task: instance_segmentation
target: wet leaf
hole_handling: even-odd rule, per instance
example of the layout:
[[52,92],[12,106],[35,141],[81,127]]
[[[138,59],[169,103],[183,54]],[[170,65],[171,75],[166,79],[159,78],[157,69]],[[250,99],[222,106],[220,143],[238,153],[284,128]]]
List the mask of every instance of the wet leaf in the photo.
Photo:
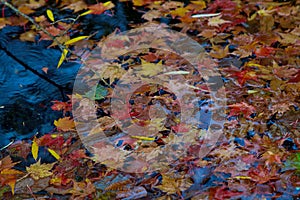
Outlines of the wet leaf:
[[50,9],[47,9],[46,12],[49,19],[53,22],[55,21],[53,13]]
[[37,140],[35,137],[32,143],[31,151],[34,159],[37,160],[38,156],[39,144],[38,146]]
[[55,163],[49,164],[41,164],[40,161],[42,160],[40,160],[36,163],[32,164],[28,167],[26,167],[26,170],[30,175],[33,179],[38,180],[38,179],[47,177],[52,175],[54,173],[49,171],[53,168],[53,167]]
[[89,37],[90,36],[81,36],[77,37],[65,42],[64,44],[67,45],[69,45],[77,42],[85,39]]
[[49,148],[46,150],[48,150],[50,154],[58,160],[60,159],[60,155],[53,150]]
[[209,26],[214,26],[218,27],[223,24],[226,23],[230,23],[230,21],[224,20],[220,18],[223,16],[217,16],[215,17],[209,18],[208,23]]
[[75,125],[73,119],[69,117],[65,117],[54,121],[54,125],[56,126],[58,130],[67,131],[71,131],[75,129]]
[[68,54],[68,50],[67,49],[63,49],[63,51],[59,60],[58,65],[57,63],[57,68],[59,68],[66,58],[67,54]]
[[240,102],[242,103],[238,103],[227,106],[230,108],[230,112],[228,117],[233,116],[237,116],[241,114],[244,114],[242,115],[246,118],[249,118],[252,113],[256,112],[256,111],[255,107],[252,106],[244,102]]

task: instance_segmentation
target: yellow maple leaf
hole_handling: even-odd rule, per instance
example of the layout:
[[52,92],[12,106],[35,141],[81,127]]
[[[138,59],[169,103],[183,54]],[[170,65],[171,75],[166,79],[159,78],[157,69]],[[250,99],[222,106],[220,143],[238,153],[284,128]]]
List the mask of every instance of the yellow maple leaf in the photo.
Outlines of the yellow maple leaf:
[[174,18],[178,16],[181,17],[185,16],[185,15],[189,10],[186,8],[177,8],[177,9],[170,11],[170,13],[172,16]]
[[163,174],[162,177],[162,184],[158,186],[154,186],[157,188],[163,191],[169,193],[167,194],[172,194],[176,193],[180,191],[183,191],[188,188],[192,185],[192,181],[188,179],[187,179],[182,175],[183,176],[178,176],[176,177],[172,175]]
[[33,179],[38,180],[38,179],[47,177],[52,175],[52,171],[51,173],[50,171],[55,163],[47,164],[40,164],[40,158],[38,162],[31,165],[29,166],[31,167],[26,167],[26,171],[30,174]]
[[75,125],[73,119],[72,119],[69,117],[65,117],[54,121],[54,125],[58,128],[57,129],[64,131],[68,131],[75,130]]
[[117,79],[121,79],[121,78],[126,72],[120,65],[116,64],[114,65],[112,65],[107,67],[101,72],[101,76],[103,76],[100,78],[106,79],[110,78],[110,82],[112,82],[116,80]]
[[229,54],[229,45],[228,45],[223,49],[224,48],[220,48],[220,46],[217,46],[213,45],[212,47],[213,51],[210,52],[210,56],[215,57],[213,58],[221,59],[225,57]]
[[211,26],[215,26],[217,27],[222,24],[226,23],[230,23],[230,21],[225,20],[221,19],[221,15],[218,16],[214,17],[213,17],[208,20],[208,25]]
[[151,63],[141,59],[141,66],[142,67],[138,68],[138,72],[137,72],[138,74],[143,76],[150,77],[157,75],[164,70],[163,69],[162,61],[158,62],[160,63],[154,64],[156,63]]

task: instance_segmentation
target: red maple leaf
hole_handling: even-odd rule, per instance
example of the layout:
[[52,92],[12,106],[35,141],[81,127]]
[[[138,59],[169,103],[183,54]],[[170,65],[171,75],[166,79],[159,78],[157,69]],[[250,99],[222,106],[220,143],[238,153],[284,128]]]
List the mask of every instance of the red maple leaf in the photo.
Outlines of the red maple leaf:
[[256,56],[261,57],[267,57],[274,54],[276,50],[275,48],[271,47],[260,47],[262,48],[257,48],[254,52]]
[[231,109],[228,117],[235,116],[239,116],[237,115],[243,114],[245,118],[249,119],[250,115],[256,111],[255,107],[252,106],[247,104],[248,103],[243,102],[242,103],[238,103],[227,106]]
[[246,81],[251,80],[256,80],[256,81],[258,80],[257,77],[256,73],[253,71],[247,70],[244,70],[235,72],[231,75],[229,76],[233,77],[237,77],[237,80],[240,85],[243,86]]

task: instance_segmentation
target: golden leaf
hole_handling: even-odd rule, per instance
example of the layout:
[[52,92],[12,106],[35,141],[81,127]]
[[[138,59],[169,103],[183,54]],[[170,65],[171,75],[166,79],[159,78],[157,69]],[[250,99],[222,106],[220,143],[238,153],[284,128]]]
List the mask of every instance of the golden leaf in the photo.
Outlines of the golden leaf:
[[69,117],[65,117],[54,121],[54,124],[59,130],[66,131],[74,130],[75,126],[73,119],[72,119]]
[[221,19],[221,16],[217,16],[217,17],[210,18],[208,21],[208,25],[211,26],[217,26],[217,27],[222,24],[226,23],[230,23],[230,21],[225,20]]
[[36,140],[36,136],[33,140],[31,150],[32,154],[34,159],[37,160],[39,147]]
[[78,37],[77,37],[65,42],[64,44],[67,45],[69,45],[77,42],[81,40],[83,40],[89,37],[90,36],[80,36]]
[[63,49],[63,51],[61,55],[60,59],[58,63],[57,68],[59,68],[65,59],[68,52],[68,50],[67,49]]
[[50,171],[53,167],[55,163],[47,164],[40,164],[40,158],[38,162],[31,165],[29,166],[31,167],[26,167],[27,172],[30,174],[33,179],[38,180],[38,179],[47,177],[52,175],[52,171],[51,173]]
[[53,22],[55,21],[54,18],[53,12],[49,9],[47,9],[46,12],[49,19]]

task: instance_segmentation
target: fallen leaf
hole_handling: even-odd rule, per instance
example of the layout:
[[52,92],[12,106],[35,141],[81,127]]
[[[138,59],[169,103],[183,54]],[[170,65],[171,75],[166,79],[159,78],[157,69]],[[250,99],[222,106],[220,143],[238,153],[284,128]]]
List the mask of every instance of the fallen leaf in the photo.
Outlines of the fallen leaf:
[[56,126],[58,130],[66,131],[70,131],[75,130],[75,125],[73,119],[72,119],[69,117],[65,117],[54,121],[54,125]]
[[235,116],[239,116],[237,115],[243,114],[245,118],[249,119],[250,115],[256,111],[255,107],[252,106],[247,104],[248,103],[243,102],[242,103],[238,103],[227,106],[230,108],[230,112],[228,116],[228,117]]
[[53,13],[49,8],[48,10],[47,8],[46,13],[49,19],[53,22],[55,21]]
[[33,179],[38,180],[38,179],[47,177],[52,175],[54,173],[50,171],[53,167],[55,163],[47,164],[41,164],[40,161],[42,160],[40,160],[36,163],[32,164],[28,167],[26,167],[26,170],[30,175]]
[[89,37],[90,36],[81,36],[74,38],[65,42],[64,45],[69,45],[77,42],[81,40],[83,40]]
[[59,60],[58,65],[57,63],[57,67],[58,69],[66,58],[68,51],[67,49],[63,49],[63,51]]
[[208,23],[209,26],[214,26],[218,27],[223,24],[226,23],[232,23],[229,21],[221,19],[221,16],[217,16],[215,17],[209,18]]
[[37,160],[39,147],[37,143],[37,140],[35,136],[32,143],[32,146],[31,151],[34,159]]

